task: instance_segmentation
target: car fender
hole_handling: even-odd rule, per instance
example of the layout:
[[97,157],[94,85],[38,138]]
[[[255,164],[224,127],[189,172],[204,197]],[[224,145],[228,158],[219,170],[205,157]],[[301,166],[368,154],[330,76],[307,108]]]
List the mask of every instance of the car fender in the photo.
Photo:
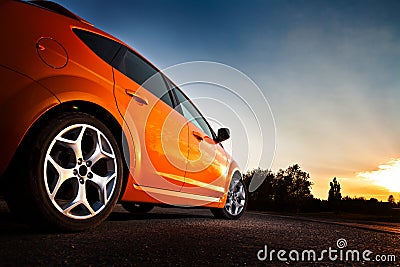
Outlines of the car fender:
[[81,101],[92,103],[105,109],[117,122],[122,129],[122,133],[113,133],[116,134],[124,134],[125,138],[122,144],[122,152],[130,173],[132,176],[137,166],[136,161],[141,156],[137,154],[141,151],[137,147],[140,142],[135,142],[134,135],[131,128],[130,130],[124,122],[123,114],[118,110],[113,91],[114,86],[113,81],[108,80],[97,77],[97,81],[83,77],[66,75],[57,75],[38,80],[38,82],[51,90],[62,103]]
[[10,69],[0,65],[0,98],[2,102],[0,102],[0,139],[2,143],[2,153],[0,153],[0,175],[3,174],[14,155],[17,149],[27,132],[37,119],[41,117],[46,111],[59,104],[61,102],[50,91],[29,77]]
[[226,203],[229,186],[232,179],[235,174],[237,173],[241,176],[242,176],[239,166],[236,161],[231,158],[230,157],[229,169],[226,178],[225,188],[225,192],[223,196],[221,198],[218,208],[222,208],[224,207]]

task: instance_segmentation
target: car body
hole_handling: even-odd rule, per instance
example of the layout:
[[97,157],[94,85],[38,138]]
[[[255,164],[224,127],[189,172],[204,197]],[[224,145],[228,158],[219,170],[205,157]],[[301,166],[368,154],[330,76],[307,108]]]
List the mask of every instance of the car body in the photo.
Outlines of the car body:
[[36,225],[47,225],[66,230],[81,230],[96,226],[108,216],[117,202],[133,213],[149,211],[153,205],[200,206],[210,208],[217,217],[237,220],[244,212],[247,201],[247,196],[238,166],[220,144],[229,137],[229,130],[221,128],[216,135],[208,123],[186,95],[167,77],[142,56],[126,44],[99,29],[57,4],[49,1],[31,1],[27,2],[0,0],[0,31],[6,39],[2,44],[2,52],[0,56],[0,102],[2,152],[0,156],[0,172],[3,190],[10,208],[26,220]]

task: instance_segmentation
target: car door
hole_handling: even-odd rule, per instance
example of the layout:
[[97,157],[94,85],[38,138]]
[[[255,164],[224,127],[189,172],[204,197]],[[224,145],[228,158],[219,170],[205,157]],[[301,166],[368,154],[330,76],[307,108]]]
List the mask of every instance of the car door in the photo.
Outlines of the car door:
[[131,153],[130,157],[135,157],[135,166],[130,166],[134,180],[137,185],[167,190],[180,191],[184,183],[184,179],[188,154],[188,138],[189,128],[186,121],[178,112],[173,109],[174,105],[172,94],[166,85],[164,77],[152,66],[133,51],[123,48],[114,61],[115,95],[118,107],[132,135],[136,153]]
[[179,89],[175,88],[173,90],[178,102],[181,113],[188,121],[189,139],[189,152],[184,185],[181,191],[187,193],[195,194],[214,197],[220,197],[225,193],[224,189],[227,173],[228,157],[222,146],[214,141],[215,135],[207,122],[198,110],[184,94]]

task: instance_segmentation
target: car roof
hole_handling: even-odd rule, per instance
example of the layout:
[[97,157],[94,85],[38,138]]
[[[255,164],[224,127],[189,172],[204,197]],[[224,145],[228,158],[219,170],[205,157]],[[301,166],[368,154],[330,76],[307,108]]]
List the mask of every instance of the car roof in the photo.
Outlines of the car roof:
[[66,8],[59,4],[51,1],[35,0],[29,0],[31,1],[26,1],[26,3],[41,7],[67,17],[71,18],[90,25],[92,26],[94,25],[85,20],[80,17]]
[[85,20],[60,4],[51,1],[43,0],[32,0],[28,1],[22,1],[22,2],[33,5],[37,7],[45,9],[58,14],[72,19],[82,24],[78,25],[80,26],[73,25],[73,28],[78,28],[98,34],[117,42],[131,50],[139,56],[149,64],[156,70],[159,72],[161,72],[159,68],[158,68],[151,62],[146,58],[139,53],[134,49],[122,41],[112,35],[97,28],[91,23]]
[[74,20],[81,25],[73,25],[72,28],[77,28],[98,34],[110,39],[119,43],[127,48],[132,51],[144,60],[150,65],[157,71],[167,78],[173,86],[178,87],[175,83],[150,61],[134,49],[128,45],[112,35],[102,30],[97,28],[91,23],[85,20],[60,4],[51,1],[45,0],[34,0],[24,1],[18,0],[21,2],[29,4],[58,14],[62,16],[67,17]]

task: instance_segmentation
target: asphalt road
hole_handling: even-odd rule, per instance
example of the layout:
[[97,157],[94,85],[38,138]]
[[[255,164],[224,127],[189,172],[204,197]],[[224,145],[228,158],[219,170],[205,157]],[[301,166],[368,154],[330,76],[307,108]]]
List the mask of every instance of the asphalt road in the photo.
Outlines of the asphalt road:
[[[367,266],[371,265],[392,266],[400,266],[400,235],[389,231],[380,231],[379,227],[371,230],[358,227],[268,215],[249,212],[238,221],[215,220],[208,210],[194,209],[189,210],[158,208],[146,215],[134,215],[126,212],[118,206],[107,221],[94,230],[81,233],[50,233],[36,232],[15,220],[2,201],[0,201],[0,266],[112,266],[197,265],[242,266],[269,265],[330,266]],[[289,255],[295,259],[297,254],[291,250],[297,250],[300,260],[304,251],[316,250],[317,261],[308,261],[308,254],[303,254],[306,261],[290,260]],[[360,261],[353,262],[350,254],[347,262],[345,256],[348,250],[359,250]],[[375,262],[376,255],[388,258],[390,254],[396,256],[396,262]],[[329,251],[329,247],[337,252],[331,251],[331,258],[337,257],[336,261],[331,261],[327,251],[322,261],[318,261],[323,250]],[[285,250],[287,254],[281,255],[284,261],[278,260],[276,251],[268,258],[272,250]],[[342,238],[346,240],[347,245],[341,249],[338,248],[337,240]],[[363,260],[362,253],[366,250],[371,250],[366,255],[371,261]],[[258,260],[257,253],[261,259],[265,257],[265,245],[268,255],[264,261]],[[340,250],[344,254],[340,261]],[[344,246],[343,241],[339,246]]]

